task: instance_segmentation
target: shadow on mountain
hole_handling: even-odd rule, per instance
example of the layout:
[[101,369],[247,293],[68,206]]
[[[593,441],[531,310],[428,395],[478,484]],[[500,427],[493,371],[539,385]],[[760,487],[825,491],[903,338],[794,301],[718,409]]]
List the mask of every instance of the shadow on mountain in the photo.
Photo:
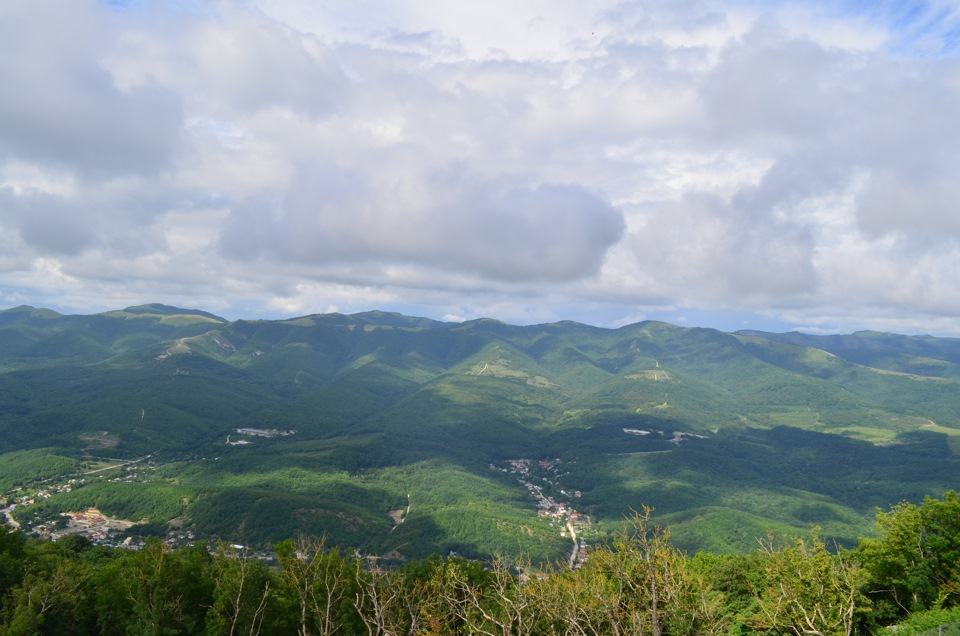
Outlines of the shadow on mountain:
[[[518,327],[490,320],[451,324],[384,313],[316,315],[281,321],[225,321],[211,314],[156,304],[86,317],[25,308],[0,312],[0,432],[5,451],[56,446],[75,461],[153,456],[167,463],[151,484],[87,486],[87,494],[116,497],[131,514],[152,508],[129,495],[137,485],[168,508],[185,509],[198,530],[259,542],[286,538],[300,531],[341,542],[420,555],[436,550],[473,554],[510,550],[552,554],[570,547],[537,515],[531,497],[514,478],[489,467],[512,458],[562,458],[558,487],[583,491],[576,507],[609,525],[643,504],[655,506],[658,520],[672,524],[678,544],[720,551],[750,549],[755,536],[823,524],[825,534],[846,543],[869,530],[874,507],[941,494],[958,475],[944,435],[960,406],[955,384],[957,342],[861,333],[838,340],[682,328],[651,321],[611,331],[572,323]],[[268,438],[238,434],[240,428],[296,430],[292,436]],[[387,511],[412,509],[395,531]]]
[[589,511],[601,518],[615,519],[625,511],[647,505],[655,508],[657,518],[673,526],[676,543],[687,548],[726,551],[756,548],[756,538],[770,533],[795,532],[798,527],[822,526],[828,539],[851,546],[868,530],[877,507],[886,508],[903,500],[920,501],[926,495],[940,496],[958,470],[943,434],[921,431],[901,434],[893,445],[880,446],[839,436],[785,427],[769,429],[724,430],[709,438],[687,438],[669,452],[623,455],[612,461],[577,464],[575,477],[585,484],[583,501]]
[[202,495],[188,509],[192,521],[201,527],[219,527],[223,539],[257,547],[270,545],[280,537],[295,537],[299,535],[316,538],[325,537],[329,546],[377,545],[390,530],[392,523],[386,512],[393,508],[391,494],[378,488],[344,484],[338,484],[336,489],[325,488],[320,485],[302,487],[298,490],[268,482],[253,486],[217,486]]

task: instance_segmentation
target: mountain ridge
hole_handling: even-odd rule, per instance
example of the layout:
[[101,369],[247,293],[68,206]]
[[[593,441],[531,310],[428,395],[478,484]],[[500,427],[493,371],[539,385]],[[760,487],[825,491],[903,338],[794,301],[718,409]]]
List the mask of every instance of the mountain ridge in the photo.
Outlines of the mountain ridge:
[[[55,455],[95,464],[101,456],[135,459],[149,454],[166,462],[138,491],[112,482],[85,487],[88,505],[114,506],[152,518],[145,503],[170,495],[173,483],[182,495],[155,510],[174,510],[200,533],[236,539],[238,532],[258,541],[278,540],[302,531],[411,555],[450,550],[478,555],[508,545],[542,557],[562,551],[562,542],[516,482],[497,469],[513,458],[561,460],[555,492],[582,492],[575,505],[603,528],[614,528],[629,510],[652,504],[686,547],[745,549],[746,539],[726,537],[733,519],[766,519],[772,528],[820,526],[840,543],[861,536],[876,507],[942,493],[958,477],[960,368],[953,360],[956,342],[928,337],[884,337],[878,354],[874,335],[825,337],[787,334],[736,333],[650,321],[609,329],[567,322],[518,326],[488,319],[451,323],[390,313],[316,314],[280,320],[224,320],[207,312],[150,304],[89,316],[60,317],[22,308],[0,311],[0,481],[5,456],[40,448],[55,449]],[[296,431],[290,436],[235,443],[240,429]],[[407,506],[408,493],[416,503],[409,519],[395,530],[387,511]],[[46,501],[38,510],[59,510],[80,495]]]

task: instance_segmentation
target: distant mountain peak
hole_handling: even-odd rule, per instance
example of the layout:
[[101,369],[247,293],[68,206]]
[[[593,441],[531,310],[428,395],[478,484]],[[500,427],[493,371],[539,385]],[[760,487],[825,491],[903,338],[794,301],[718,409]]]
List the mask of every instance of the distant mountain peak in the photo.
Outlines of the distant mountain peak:
[[[188,309],[157,303],[150,303],[142,305],[132,306],[123,309],[122,313],[138,315],[159,315],[163,316],[180,315],[191,315],[200,316],[223,323],[230,322],[223,318],[208,312],[196,309]],[[108,314],[116,312],[105,312]]]
[[433,327],[446,325],[446,323],[422,317],[408,316],[404,314],[396,312],[388,312],[377,310],[363,312],[352,314],[346,317],[359,322],[379,325],[401,327]]
[[6,320],[20,320],[34,318],[49,319],[62,317],[62,314],[50,309],[42,308],[37,308],[27,305],[22,305],[4,310],[0,310],[0,315]]
[[21,305],[19,306],[0,311],[0,313],[28,313],[32,315],[49,316],[60,316],[61,314],[53,310],[45,308],[38,308],[28,305]]

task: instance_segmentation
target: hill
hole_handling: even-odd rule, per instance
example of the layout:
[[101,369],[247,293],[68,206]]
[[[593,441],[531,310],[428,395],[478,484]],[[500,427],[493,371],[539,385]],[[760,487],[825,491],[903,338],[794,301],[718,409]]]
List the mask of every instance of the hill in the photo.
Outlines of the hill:
[[[831,337],[683,328],[654,321],[608,330],[571,322],[518,327],[491,320],[449,323],[385,313],[311,315],[278,321],[228,321],[203,311],[148,305],[88,316],[70,316],[23,307],[0,311],[0,487],[25,486],[35,461],[37,478],[101,470],[76,487],[33,505],[25,519],[37,525],[58,512],[92,506],[132,519],[148,519],[162,532],[171,518],[200,534],[260,545],[303,533],[343,544],[411,556],[452,551],[469,555],[505,551],[552,559],[570,551],[555,504],[592,521],[581,530],[595,538],[617,527],[632,510],[650,504],[686,550],[742,551],[769,531],[801,531],[820,524],[829,539],[851,544],[869,530],[875,508],[938,494],[957,484],[960,441],[959,343],[952,339],[865,333]],[[136,471],[118,464],[138,460]]]

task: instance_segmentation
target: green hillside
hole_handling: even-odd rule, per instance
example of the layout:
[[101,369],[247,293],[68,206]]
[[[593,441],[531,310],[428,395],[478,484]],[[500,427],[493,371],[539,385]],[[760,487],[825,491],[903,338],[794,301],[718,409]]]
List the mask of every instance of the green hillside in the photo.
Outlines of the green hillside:
[[[386,313],[310,315],[291,320],[230,322],[204,311],[147,305],[89,316],[70,316],[24,307],[0,311],[0,475],[8,491],[31,481],[30,462],[36,462],[34,481],[89,473],[83,484],[33,504],[33,522],[85,505],[163,528],[172,517],[199,534],[260,545],[303,533],[347,545],[420,557],[436,551],[481,554],[502,550],[551,560],[570,550],[561,527],[538,515],[537,500],[504,463],[513,459],[561,461],[535,478],[545,492],[591,518],[593,535],[609,532],[645,503],[672,526],[676,543],[687,550],[743,551],[768,530],[804,531],[818,523],[829,539],[852,544],[869,529],[875,509],[957,488],[960,446],[960,342],[950,339],[865,333],[833,337],[752,332],[729,333],[647,322],[612,330],[569,322],[521,327],[490,320],[447,323]],[[111,463],[137,461],[150,466],[129,479]],[[237,429],[277,429],[291,434],[258,437]],[[401,524],[388,513],[404,510]]]

